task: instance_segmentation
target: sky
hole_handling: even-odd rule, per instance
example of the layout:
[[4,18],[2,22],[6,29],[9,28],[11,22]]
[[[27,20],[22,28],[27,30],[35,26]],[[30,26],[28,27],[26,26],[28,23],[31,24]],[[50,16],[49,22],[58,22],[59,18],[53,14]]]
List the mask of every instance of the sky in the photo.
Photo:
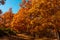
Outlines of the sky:
[[6,0],[5,4],[4,5],[0,5],[0,8],[2,11],[4,13],[10,9],[8,8],[12,8],[13,13],[17,13],[20,8],[19,4],[20,4],[22,0]]

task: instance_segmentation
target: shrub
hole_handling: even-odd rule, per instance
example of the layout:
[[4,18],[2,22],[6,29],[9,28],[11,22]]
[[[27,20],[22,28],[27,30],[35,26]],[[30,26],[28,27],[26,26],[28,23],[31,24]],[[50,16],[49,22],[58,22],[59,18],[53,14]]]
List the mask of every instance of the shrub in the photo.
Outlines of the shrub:
[[10,28],[8,28],[0,27],[0,36],[7,36],[12,35],[16,35],[16,31],[15,31]]

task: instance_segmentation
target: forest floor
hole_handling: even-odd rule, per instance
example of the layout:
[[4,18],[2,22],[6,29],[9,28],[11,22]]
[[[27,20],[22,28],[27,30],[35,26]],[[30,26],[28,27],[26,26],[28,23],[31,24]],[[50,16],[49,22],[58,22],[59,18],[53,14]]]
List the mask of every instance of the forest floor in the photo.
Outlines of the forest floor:
[[30,36],[29,36],[22,34],[18,34],[18,36],[11,35],[9,36],[0,37],[0,40],[57,40],[59,39],[54,39],[43,37],[45,38],[33,38]]

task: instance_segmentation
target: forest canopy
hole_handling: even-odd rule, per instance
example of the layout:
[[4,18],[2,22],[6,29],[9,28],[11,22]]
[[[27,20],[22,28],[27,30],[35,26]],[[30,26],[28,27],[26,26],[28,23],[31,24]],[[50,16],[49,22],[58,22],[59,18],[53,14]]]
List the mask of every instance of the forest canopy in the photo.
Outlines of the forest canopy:
[[[29,34],[34,36],[39,35],[39,37],[47,36],[47,37],[51,37],[51,36],[49,36],[51,31],[51,35],[53,34],[54,35],[53,33],[57,33],[60,32],[60,0],[28,0],[27,2],[26,0],[22,0],[22,3],[20,5],[21,8],[19,9],[19,11],[15,14],[12,13],[12,9],[10,8],[9,11],[5,12],[2,16],[0,16],[0,27],[6,27],[6,28],[10,28],[18,32],[18,33],[26,33],[26,34]],[[3,0],[2,0],[3,1]],[[2,3],[3,4],[3,3]],[[44,34],[45,34],[45,35]],[[48,34],[49,34],[49,35]],[[53,37],[53,36],[52,36]]]

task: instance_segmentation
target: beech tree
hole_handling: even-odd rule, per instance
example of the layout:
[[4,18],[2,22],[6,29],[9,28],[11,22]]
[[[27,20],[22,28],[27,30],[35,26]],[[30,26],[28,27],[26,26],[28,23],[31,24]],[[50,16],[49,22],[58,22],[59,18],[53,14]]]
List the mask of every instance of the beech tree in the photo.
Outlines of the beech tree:
[[[22,4],[20,4],[21,8],[17,13],[16,15],[15,13],[13,20],[11,24],[14,29],[21,30],[21,32],[23,32],[25,31],[21,29],[25,29],[26,32],[26,30],[25,23],[27,26],[26,22],[28,21],[24,22],[27,15],[25,14],[29,14],[26,12],[30,9],[31,5],[28,4],[32,4],[30,2],[30,0],[26,1],[27,0],[22,0]],[[28,7],[28,5],[29,5],[29,6]],[[23,27],[22,28],[22,26],[23,26]]]
[[[0,4],[4,5],[6,0],[0,0]],[[0,19],[1,21],[1,16],[2,12],[0,9]]]
[[10,24],[13,18],[14,14],[12,12],[12,8],[10,8],[9,11],[5,12],[2,16],[2,17],[4,24],[5,27],[10,27]]
[[22,0],[22,3],[20,5],[21,7],[26,9],[30,9],[32,5],[31,2],[31,0],[25,1],[27,0]]
[[[51,33],[56,37],[57,37],[57,34],[58,32],[57,32],[57,24],[58,24],[58,20],[57,19],[59,19],[58,16],[56,16],[58,11],[60,11],[60,5],[59,4],[60,4],[60,2],[59,2],[60,0],[32,0],[28,2],[28,3],[31,4],[31,6],[30,5],[29,6],[26,4],[27,3],[26,0],[23,0],[23,2],[21,6],[21,9],[17,12],[17,14],[13,17],[13,20],[11,24],[13,28],[23,33],[24,32],[30,33],[32,35],[36,36],[36,35],[40,35],[42,33],[42,34],[45,34],[45,32],[47,33],[46,35],[49,34],[49,31]],[[27,5],[26,7],[25,4]],[[28,8],[28,10],[26,8]],[[54,32],[55,34],[53,34]],[[46,29],[48,29],[46,30]],[[44,32],[44,31],[46,31]],[[29,3],[30,2],[30,3]],[[28,7],[27,6],[28,6]],[[60,16],[60,15],[59,16]],[[48,33],[47,32],[48,32]]]

